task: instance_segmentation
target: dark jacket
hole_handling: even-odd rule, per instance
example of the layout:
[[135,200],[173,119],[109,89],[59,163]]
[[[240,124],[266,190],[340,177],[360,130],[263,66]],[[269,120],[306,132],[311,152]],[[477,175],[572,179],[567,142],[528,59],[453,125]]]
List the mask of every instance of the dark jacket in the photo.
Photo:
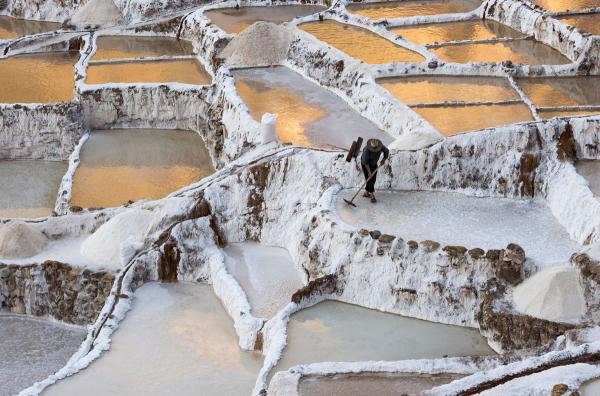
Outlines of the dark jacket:
[[382,150],[378,152],[373,152],[368,149],[368,147],[364,147],[361,157],[361,165],[368,165],[371,171],[375,170],[378,166],[378,162],[382,153],[385,161],[389,156],[389,150],[386,146],[382,146]]

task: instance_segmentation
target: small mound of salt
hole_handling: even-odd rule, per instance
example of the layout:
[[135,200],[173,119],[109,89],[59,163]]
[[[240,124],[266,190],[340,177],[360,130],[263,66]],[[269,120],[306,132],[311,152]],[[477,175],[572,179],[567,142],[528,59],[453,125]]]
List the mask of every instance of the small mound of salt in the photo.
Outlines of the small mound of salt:
[[251,67],[277,65],[286,59],[293,37],[292,33],[288,27],[268,22],[259,21],[255,23],[236,36],[223,50],[217,57],[224,60],[229,66],[240,66]]
[[77,25],[92,25],[111,26],[119,24],[123,19],[122,13],[112,0],[91,0],[78,10],[71,18],[70,23]]
[[0,226],[0,258],[5,259],[17,259],[31,257],[40,253],[48,245],[48,238],[40,231],[28,224],[18,221],[14,221]]
[[[123,258],[132,257],[131,247],[136,246],[140,247],[149,226],[153,218],[152,212],[140,209],[134,209],[119,214],[104,224],[82,243],[81,252],[88,259],[108,269],[119,269],[125,264]],[[128,251],[121,251],[124,249]]]

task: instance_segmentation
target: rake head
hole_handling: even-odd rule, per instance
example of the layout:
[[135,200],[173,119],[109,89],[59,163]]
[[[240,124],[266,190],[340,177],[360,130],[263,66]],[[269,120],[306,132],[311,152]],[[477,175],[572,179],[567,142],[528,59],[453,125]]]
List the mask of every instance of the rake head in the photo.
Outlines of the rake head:
[[346,199],[343,199],[347,204],[352,206],[355,207],[357,206],[353,203],[353,202]]

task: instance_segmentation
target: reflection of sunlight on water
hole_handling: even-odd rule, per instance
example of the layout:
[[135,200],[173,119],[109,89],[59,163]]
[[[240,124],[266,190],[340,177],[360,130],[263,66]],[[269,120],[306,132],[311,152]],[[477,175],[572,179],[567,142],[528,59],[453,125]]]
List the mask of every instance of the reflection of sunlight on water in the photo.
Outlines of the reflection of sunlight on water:
[[589,8],[600,7],[600,2],[597,0],[532,0],[533,3],[549,11],[562,11],[580,9],[585,8]]
[[562,22],[568,24],[577,28],[585,32],[591,33],[596,35],[600,33],[600,14],[586,14],[584,15],[571,16],[564,18],[559,18]]
[[348,10],[355,14],[366,16],[373,19],[406,17],[413,16],[468,12],[473,10],[480,6],[481,2],[474,0],[450,0],[434,1],[428,0],[426,1],[395,1],[387,3],[378,3],[352,4],[348,6]]
[[122,83],[129,83],[144,82],[148,83],[173,82],[201,85],[210,83],[211,78],[200,63],[195,60],[190,59],[188,60],[154,61],[147,62],[143,61],[103,64],[94,64],[89,66],[86,83],[91,84]]
[[186,40],[178,40],[172,37],[147,37],[125,36],[102,36],[97,39],[98,49],[92,60],[107,59],[170,56],[192,55],[193,49],[192,43]]
[[564,78],[541,78],[519,79],[518,83],[526,94],[536,106],[565,106],[588,105],[600,105],[600,78],[596,77],[566,77]]
[[412,42],[418,44],[428,44],[462,40],[478,40],[489,39],[499,37],[510,37],[514,38],[523,36],[524,35],[506,26],[494,21],[484,20],[475,20],[477,21],[454,22],[400,27],[391,29],[392,32],[402,36]]

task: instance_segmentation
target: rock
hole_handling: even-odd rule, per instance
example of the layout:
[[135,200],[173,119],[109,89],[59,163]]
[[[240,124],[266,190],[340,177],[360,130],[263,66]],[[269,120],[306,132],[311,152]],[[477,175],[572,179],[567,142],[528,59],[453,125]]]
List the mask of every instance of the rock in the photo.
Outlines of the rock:
[[48,238],[40,231],[29,224],[19,221],[12,221],[0,226],[0,258],[9,259],[17,259],[35,256],[44,250],[48,243]]
[[361,229],[358,233],[360,235],[364,237],[365,237],[370,235],[369,231],[365,229]]
[[417,250],[419,245],[418,244],[416,241],[412,240],[408,241],[407,243],[410,252],[413,252]]
[[499,260],[502,252],[503,251],[495,249],[491,249],[489,250],[488,250],[485,256],[486,259],[493,260]]
[[383,244],[390,243],[395,239],[395,238],[396,237],[388,234],[382,234],[378,239],[380,243],[385,243]]
[[377,230],[374,230],[369,233],[372,238],[376,240],[380,238],[381,234],[381,232]]
[[433,69],[437,68],[438,66],[438,62],[435,60],[428,62],[428,68]]
[[484,256],[485,255],[485,251],[482,249],[478,248],[475,248],[468,250],[468,254],[474,259],[478,259]]
[[507,261],[511,261],[515,263],[520,265],[524,263],[526,257],[523,248],[516,244],[510,243],[503,252],[502,260]]
[[84,211],[82,210],[84,209],[80,206],[71,206],[70,208],[71,212],[76,213]]
[[454,246],[448,245],[450,246],[445,246],[442,250],[446,252],[450,257],[460,257],[464,256],[467,251],[466,247],[460,246]]
[[560,396],[567,392],[568,390],[568,386],[565,384],[556,384],[552,389],[551,395],[554,396]]
[[426,240],[421,242],[421,246],[423,246],[424,251],[430,253],[428,252],[433,252],[439,249],[440,245],[438,242],[430,240]]
[[305,286],[299,290],[294,293],[291,298],[291,301],[297,304],[301,303],[303,300],[312,298],[314,296],[319,295],[334,294],[337,290],[337,276],[334,274],[330,274],[316,279],[311,281]]

